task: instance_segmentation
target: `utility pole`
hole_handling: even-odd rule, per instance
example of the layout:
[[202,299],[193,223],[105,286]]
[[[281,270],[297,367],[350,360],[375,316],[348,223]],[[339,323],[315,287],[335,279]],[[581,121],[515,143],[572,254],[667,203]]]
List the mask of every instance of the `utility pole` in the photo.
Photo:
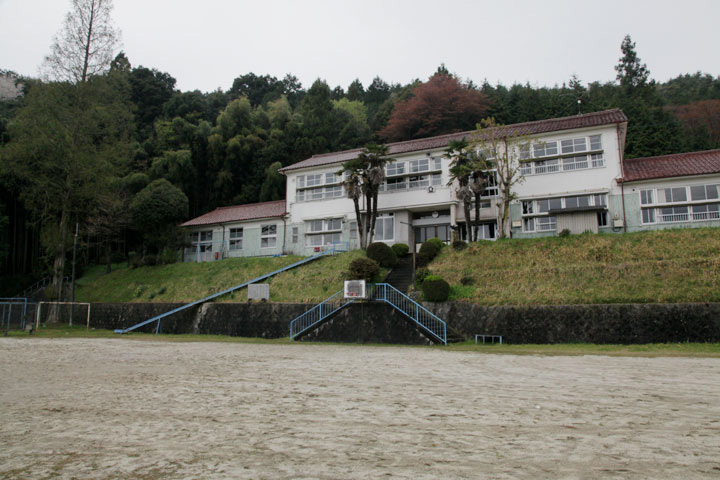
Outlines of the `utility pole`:
[[76,252],[78,236],[79,225],[76,221],[76,228],[74,236],[73,254],[72,263],[71,286],[71,300],[70,309],[70,313],[69,326],[72,327],[73,316],[73,312],[75,297],[75,281],[76,259]]

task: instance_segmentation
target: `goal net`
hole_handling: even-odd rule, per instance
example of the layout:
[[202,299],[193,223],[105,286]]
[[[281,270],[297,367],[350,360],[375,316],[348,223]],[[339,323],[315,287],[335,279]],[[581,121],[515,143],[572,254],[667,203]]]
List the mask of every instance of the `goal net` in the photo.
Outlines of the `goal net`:
[[91,314],[91,307],[90,303],[76,302],[39,302],[37,305],[35,323],[36,330],[42,326],[52,325],[65,326],[83,326],[87,329],[89,329]]

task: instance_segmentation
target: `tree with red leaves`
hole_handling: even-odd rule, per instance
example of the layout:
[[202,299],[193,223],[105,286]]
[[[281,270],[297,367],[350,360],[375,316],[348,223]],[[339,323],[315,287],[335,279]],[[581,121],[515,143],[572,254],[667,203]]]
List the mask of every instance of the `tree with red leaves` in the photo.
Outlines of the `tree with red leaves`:
[[396,103],[387,125],[379,133],[380,137],[392,141],[406,140],[474,129],[476,125],[485,115],[489,107],[489,101],[485,94],[465,85],[454,75],[438,72],[426,82],[417,86],[409,99]]
[[686,105],[674,105],[666,107],[682,124],[685,135],[685,148],[689,150],[699,150],[716,148],[720,147],[720,99],[712,99],[693,102]]

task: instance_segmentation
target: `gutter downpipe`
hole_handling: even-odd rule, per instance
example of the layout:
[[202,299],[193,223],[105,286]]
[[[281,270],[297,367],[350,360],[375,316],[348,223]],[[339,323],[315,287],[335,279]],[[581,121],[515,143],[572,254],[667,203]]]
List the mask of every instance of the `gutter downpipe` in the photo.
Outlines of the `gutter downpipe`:
[[283,241],[282,254],[285,255],[286,253],[286,247],[287,227],[286,220],[287,212],[285,212],[282,216],[281,218],[283,222],[284,226],[283,227]]
[[627,234],[626,206],[625,208],[624,182],[625,184],[624,159],[624,148],[626,133],[627,132],[626,127],[627,123],[625,122],[625,128],[622,128],[620,123],[617,125],[618,137],[618,144],[622,178],[621,187],[622,210],[623,212],[623,232]]

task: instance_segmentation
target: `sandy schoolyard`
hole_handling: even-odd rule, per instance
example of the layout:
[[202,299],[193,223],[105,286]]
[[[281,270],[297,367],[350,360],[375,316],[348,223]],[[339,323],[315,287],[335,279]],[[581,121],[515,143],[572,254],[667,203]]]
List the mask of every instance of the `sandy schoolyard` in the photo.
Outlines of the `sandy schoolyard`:
[[720,359],[520,356],[449,352],[442,349],[350,346],[151,342],[122,339],[0,339],[0,478],[73,478],[122,479],[199,478],[336,479],[377,478],[434,479],[465,478],[588,478],[720,478]]

